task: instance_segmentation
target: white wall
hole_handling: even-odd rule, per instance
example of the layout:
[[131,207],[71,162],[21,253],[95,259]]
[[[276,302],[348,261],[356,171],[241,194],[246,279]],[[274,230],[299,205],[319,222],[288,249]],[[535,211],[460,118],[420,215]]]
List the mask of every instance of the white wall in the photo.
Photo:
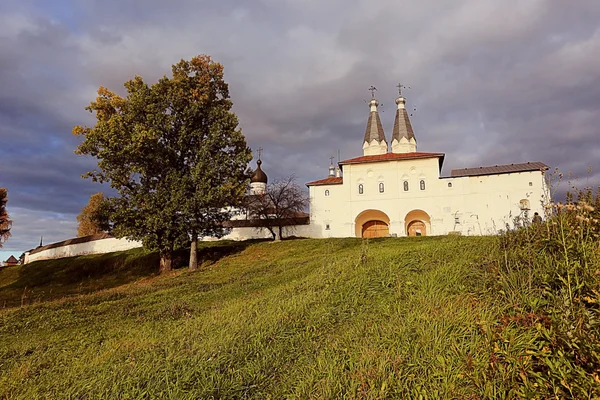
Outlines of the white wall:
[[45,250],[31,254],[26,252],[25,259],[25,263],[41,260],[54,259],[89,254],[99,254],[127,250],[140,247],[142,246],[141,242],[130,241],[126,239],[106,238],[83,243],[72,244]]
[[[507,223],[512,229],[514,216],[524,215],[518,203],[524,198],[530,203],[529,218],[536,212],[543,216],[543,203],[548,201],[548,192],[543,173],[539,171],[457,178],[440,178],[438,158],[422,159],[344,165],[343,184],[310,186],[309,190],[311,202],[310,216],[314,237],[347,237],[356,236],[355,218],[366,210],[378,210],[386,214],[390,221],[390,234],[406,237],[407,214],[414,210],[422,210],[430,216],[429,235],[442,235],[451,232],[459,232],[464,235],[476,235],[495,234],[506,228]],[[384,193],[379,192],[379,183],[384,183]],[[425,190],[420,189],[420,180],[425,181]],[[409,191],[404,191],[404,181],[408,181]],[[363,184],[363,194],[359,194],[358,186]],[[329,190],[329,196],[324,195]]]

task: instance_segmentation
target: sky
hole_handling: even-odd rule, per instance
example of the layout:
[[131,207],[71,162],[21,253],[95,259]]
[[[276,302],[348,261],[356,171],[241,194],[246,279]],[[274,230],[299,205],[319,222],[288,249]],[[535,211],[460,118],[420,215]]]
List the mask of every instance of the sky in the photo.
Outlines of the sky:
[[356,1],[352,0],[250,0],[244,1],[160,0],[3,0],[0,4],[0,186],[9,189],[8,211],[13,221],[12,235],[0,253],[1,261],[38,245],[42,235],[46,244],[76,236],[76,217],[93,193],[110,189],[80,177],[96,167],[96,159],[73,154],[81,139],[70,134],[74,125],[94,125],[94,116],[85,110],[100,85],[124,95],[123,83],[139,74],[150,84],[170,72],[171,64],[204,53],[223,64],[235,111],[250,148],[263,147],[263,168],[271,180],[295,173],[300,184],[326,176],[330,158],[340,151],[342,159],[362,155],[362,139],[368,116],[369,86],[377,86],[380,114],[388,141],[392,131],[398,82],[411,87],[404,92],[410,111],[419,151],[445,152],[444,176],[452,169],[539,160],[577,178],[579,186],[597,186],[600,182],[600,3],[596,0],[504,0],[407,1],[403,0]]

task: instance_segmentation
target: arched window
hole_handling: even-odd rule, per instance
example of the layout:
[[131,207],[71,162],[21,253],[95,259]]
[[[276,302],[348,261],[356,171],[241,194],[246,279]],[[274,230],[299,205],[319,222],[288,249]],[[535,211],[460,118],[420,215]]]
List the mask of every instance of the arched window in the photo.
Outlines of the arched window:
[[452,186],[452,182],[448,182],[448,187],[451,188]]
[[329,196],[330,195],[330,191],[329,190],[325,190],[325,196]]
[[420,182],[420,190],[425,190],[425,182],[426,181],[422,180]]
[[408,181],[404,181],[403,185],[404,191],[408,191],[409,189],[409,185]]
[[359,184],[358,187],[358,192],[359,194],[363,194],[363,184]]
[[379,184],[379,192],[382,193],[384,192],[384,184],[385,183],[381,182]]

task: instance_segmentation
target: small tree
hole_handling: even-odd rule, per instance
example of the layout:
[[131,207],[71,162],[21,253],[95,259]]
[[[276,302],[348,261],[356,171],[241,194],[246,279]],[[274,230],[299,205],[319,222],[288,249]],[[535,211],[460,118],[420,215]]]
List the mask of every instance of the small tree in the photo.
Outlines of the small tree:
[[81,213],[77,216],[78,228],[77,236],[80,237],[101,233],[108,230],[108,217],[105,210],[104,203],[104,194],[100,192],[91,195],[87,205],[82,209]]
[[225,233],[219,222],[230,218],[227,206],[239,204],[247,184],[247,164],[251,157],[229,99],[228,86],[223,80],[223,67],[206,56],[198,56],[189,61],[182,60],[172,67],[173,78],[164,77],[152,85],[147,85],[140,76],[126,83],[127,97],[121,97],[103,87],[99,88],[97,99],[86,108],[96,114],[97,124],[93,127],[75,126],[73,133],[85,137],[75,153],[97,157],[99,170],[84,175],[96,181],[109,182],[120,196],[107,200],[114,235],[142,241],[146,247],[160,250],[160,272],[171,270],[174,247],[192,242],[190,266],[195,267],[195,246],[198,236],[209,234],[217,236]]
[[9,218],[9,216],[6,210],[6,206],[8,199],[7,193],[7,189],[3,188],[0,188],[0,249],[3,244],[11,235],[10,231],[12,226],[12,222]]
[[275,240],[283,239],[284,227],[292,227],[297,224],[298,220],[302,215],[306,209],[308,204],[308,195],[297,185],[295,176],[293,175],[274,182],[267,187],[266,193],[259,195],[252,195],[247,197],[246,206],[250,217],[258,219],[260,226],[268,229]]

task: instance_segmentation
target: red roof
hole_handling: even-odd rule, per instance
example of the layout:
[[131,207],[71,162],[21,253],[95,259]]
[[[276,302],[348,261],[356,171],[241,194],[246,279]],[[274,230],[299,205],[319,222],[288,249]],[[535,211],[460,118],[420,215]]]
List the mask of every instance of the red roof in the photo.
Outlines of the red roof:
[[498,165],[492,166],[471,168],[457,169],[453,169],[451,172],[451,177],[463,177],[472,176],[491,175],[522,172],[537,171],[543,171],[549,168],[547,165],[541,162],[526,162],[528,163],[523,163],[504,165]]
[[388,153],[377,155],[362,156],[342,161],[338,164],[353,164],[364,163],[377,162],[403,160],[415,159],[434,158],[440,158],[443,160],[445,154],[443,153],[410,152],[412,153]]
[[306,186],[329,185],[338,184],[342,184],[343,182],[343,178],[341,177],[329,177],[324,179],[323,179],[306,183]]

